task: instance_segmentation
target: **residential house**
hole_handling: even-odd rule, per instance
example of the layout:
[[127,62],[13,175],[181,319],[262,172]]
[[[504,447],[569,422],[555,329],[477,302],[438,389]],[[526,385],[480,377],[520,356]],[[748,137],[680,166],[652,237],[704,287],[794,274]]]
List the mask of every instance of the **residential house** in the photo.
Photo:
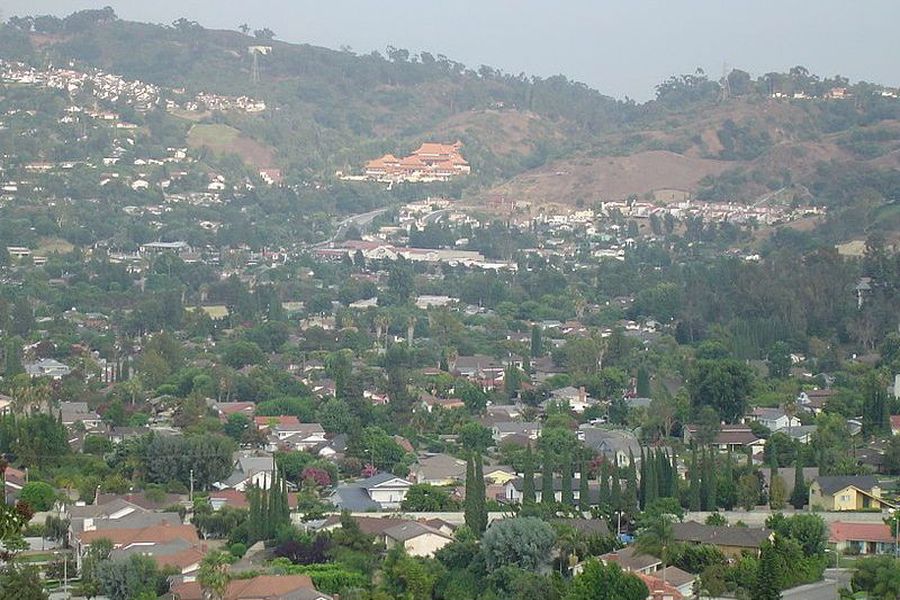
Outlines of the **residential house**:
[[579,426],[578,437],[586,446],[620,467],[628,466],[632,458],[638,461],[641,451],[641,446],[634,434],[628,431],[607,429],[584,424]]
[[64,401],[59,403],[58,414],[63,425],[69,427],[73,426],[77,423],[82,423],[87,430],[95,430],[100,428],[102,424],[102,418],[94,411],[89,409],[87,402],[77,401]]
[[863,555],[884,554],[893,555],[896,551],[896,537],[892,534],[890,526],[884,523],[852,523],[836,521],[830,524],[829,543],[835,551],[844,554]]
[[397,509],[405,498],[412,482],[388,473],[379,473],[371,477],[351,483],[339,485],[329,498],[330,502],[338,508],[358,512]]
[[441,398],[426,392],[422,392],[419,397],[419,400],[422,406],[430,413],[436,408],[447,410],[460,409],[465,407],[465,403],[459,398]]
[[[331,600],[331,596],[316,590],[309,575],[259,575],[248,579],[233,579],[229,583],[221,600]],[[172,586],[171,593],[174,600],[203,600],[207,598],[197,581],[176,584]]]
[[882,491],[875,478],[870,475],[859,475],[855,476],[820,476],[811,483],[809,491],[809,508],[818,508],[829,511],[846,511],[890,508],[894,506],[882,498]]
[[602,555],[600,559],[604,564],[616,563],[625,571],[633,573],[644,579],[651,593],[649,597],[655,599],[654,590],[669,588],[668,591],[672,598],[686,598],[691,597],[696,576],[671,565],[667,566],[663,572],[662,561],[658,558],[649,554],[638,553],[632,545],[619,550]]
[[277,450],[289,450],[298,451],[309,450],[327,441],[325,429],[318,423],[298,423],[296,424],[278,424],[271,428],[267,441],[267,450],[273,452]]
[[126,549],[122,548],[114,549],[109,556],[110,560],[124,559],[132,555],[137,554],[153,558],[159,568],[165,568],[175,571],[176,575],[171,575],[172,579],[182,582],[188,582],[195,581],[202,561],[206,553],[206,545],[196,545],[182,538],[178,538],[167,543],[156,544],[152,546],[134,545]]
[[440,486],[446,486],[464,482],[466,473],[466,462],[462,460],[446,454],[441,453],[420,458],[416,464],[411,467],[410,478],[412,482]]
[[[362,532],[368,535],[372,535],[389,549],[398,545],[402,545],[409,556],[430,557],[437,551],[453,541],[451,526],[439,520],[425,521],[417,521],[405,519],[369,517],[352,517]],[[340,517],[333,515],[327,518],[320,529],[326,531],[333,531],[341,526]]]
[[832,389],[817,389],[811,390],[801,391],[797,398],[797,403],[801,409],[816,415],[820,414],[824,409],[827,402],[836,392]]
[[4,499],[7,504],[14,504],[20,492],[27,481],[27,476],[26,472],[8,466],[0,477],[4,482],[4,486],[3,495]]
[[74,534],[72,542],[79,568],[81,560],[90,544],[98,539],[107,539],[112,543],[113,549],[125,551],[137,548],[143,554],[151,554],[155,548],[171,544],[177,540],[181,540],[191,546],[198,546],[200,542],[196,529],[193,525],[178,522],[174,524],[165,521],[159,524],[136,528],[122,528],[102,529],[86,531]]
[[532,440],[536,440],[541,436],[542,427],[540,423],[536,422],[523,422],[509,421],[495,423],[492,428],[492,436],[495,442],[499,444],[511,436],[516,435],[522,435]]
[[[748,452],[755,454],[763,452],[766,440],[753,433],[749,425],[743,424],[722,424],[711,443],[722,452],[731,451],[740,454]],[[684,428],[684,437],[685,443],[689,443],[698,433],[698,425],[690,424]]]
[[502,387],[504,379],[506,366],[492,357],[484,355],[475,355],[471,356],[461,356],[455,359],[450,369],[455,375],[464,377],[488,391]]
[[256,404],[252,402],[212,402],[211,407],[221,421],[225,422],[232,414],[240,414],[252,420],[255,414]]
[[726,526],[711,526],[691,521],[673,524],[673,538],[678,542],[697,544],[708,544],[716,546],[729,558],[739,558],[743,552],[750,552],[758,557],[761,545],[766,541],[772,539],[774,534],[772,530],[761,528]]
[[39,377],[49,377],[55,380],[58,380],[70,374],[72,369],[68,366],[52,358],[44,358],[35,362],[24,365],[25,372],[32,378]]
[[408,555],[420,557],[432,557],[439,550],[453,541],[453,536],[425,524],[414,521],[407,521],[384,530],[383,537],[387,550],[397,546],[402,546]]
[[0,393],[0,416],[11,414],[13,410],[13,399],[10,397]]
[[[523,502],[524,478],[518,477],[507,482],[504,487],[504,492],[503,499],[509,503],[519,503]],[[538,474],[534,476],[535,498],[536,502],[540,503],[543,498],[543,476]],[[553,477],[554,500],[558,502],[562,502],[562,494],[563,486],[561,477]],[[596,505],[599,497],[599,488],[596,482],[589,482],[589,491],[590,495],[589,502],[590,505]],[[577,475],[571,479],[572,496],[575,501],[580,501],[580,479]]]
[[789,415],[781,408],[775,408],[755,407],[745,420],[748,421],[755,421],[764,426],[773,432],[794,427],[800,426],[802,422],[795,416]]
[[586,409],[595,405],[599,402],[588,395],[584,387],[575,388],[574,386],[568,386],[551,391],[550,398],[542,403],[542,408],[546,409],[547,405],[551,403],[555,403],[569,406],[572,411],[578,414],[583,413]]
[[213,484],[218,490],[229,489],[234,489],[242,492],[253,486],[268,490],[273,481],[275,469],[275,461],[273,456],[257,456],[240,454],[236,459],[232,473],[224,480]]

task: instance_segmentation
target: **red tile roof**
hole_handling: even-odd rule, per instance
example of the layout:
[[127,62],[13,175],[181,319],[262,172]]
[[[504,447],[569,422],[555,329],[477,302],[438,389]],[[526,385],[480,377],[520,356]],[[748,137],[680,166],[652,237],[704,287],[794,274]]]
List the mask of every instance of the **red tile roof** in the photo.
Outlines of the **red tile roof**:
[[109,539],[115,547],[123,547],[138,543],[146,543],[161,544],[180,539],[196,544],[200,541],[196,530],[193,525],[185,524],[170,524],[163,522],[163,524],[134,529],[130,528],[96,530],[83,532],[76,534],[85,545],[99,539]]
[[266,429],[272,426],[282,425],[283,426],[299,426],[300,424],[299,418],[295,416],[254,416],[254,421],[258,428],[262,429]]
[[830,524],[830,531],[829,542],[855,541],[878,542],[893,543],[894,539],[889,526],[883,523],[851,523],[838,521]]

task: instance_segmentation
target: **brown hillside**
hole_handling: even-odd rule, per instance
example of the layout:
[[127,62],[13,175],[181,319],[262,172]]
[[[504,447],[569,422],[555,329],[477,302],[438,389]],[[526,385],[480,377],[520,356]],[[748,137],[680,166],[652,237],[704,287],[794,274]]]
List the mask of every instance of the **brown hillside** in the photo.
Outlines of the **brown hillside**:
[[527,172],[490,190],[483,197],[504,197],[509,201],[526,202],[536,205],[547,203],[562,203],[588,206],[598,201],[623,199],[631,194],[643,195],[656,190],[671,189],[690,191],[696,190],[701,179],[709,175],[719,174],[735,164],[723,161],[690,157],[666,151],[644,151],[629,156],[570,159],[552,162],[542,168]]

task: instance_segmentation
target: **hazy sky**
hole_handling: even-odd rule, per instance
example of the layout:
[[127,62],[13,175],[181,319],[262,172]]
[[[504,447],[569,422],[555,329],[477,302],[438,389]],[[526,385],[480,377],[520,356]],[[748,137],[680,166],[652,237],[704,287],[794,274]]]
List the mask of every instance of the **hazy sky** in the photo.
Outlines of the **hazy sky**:
[[758,74],[802,64],[819,75],[841,75],[895,86],[900,84],[900,38],[895,27],[900,20],[900,2],[893,0],[452,0],[245,0],[101,0],[94,2],[75,0],[1,0],[0,5],[4,18],[14,14],[67,14],[78,9],[112,5],[121,18],[162,23],[184,16],[207,27],[235,29],[241,23],[273,29],[279,39],[337,48],[345,44],[358,52],[384,49],[387,45],[444,54],[469,66],[488,64],[510,72],[543,75],[563,74],[586,83],[610,95],[646,100],[653,94],[653,86],[671,74],[690,72],[699,66],[718,79],[724,64]]

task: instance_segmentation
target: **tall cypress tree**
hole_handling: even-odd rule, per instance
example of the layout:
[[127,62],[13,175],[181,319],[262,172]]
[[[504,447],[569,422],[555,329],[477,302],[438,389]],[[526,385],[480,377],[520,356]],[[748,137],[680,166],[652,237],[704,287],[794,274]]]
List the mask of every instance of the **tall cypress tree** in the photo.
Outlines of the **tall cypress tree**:
[[561,500],[566,509],[574,508],[573,479],[573,472],[571,456],[565,455],[562,461],[561,484]]
[[690,478],[689,499],[689,510],[696,512],[701,510],[701,480],[698,462],[696,447],[692,447],[691,452]]
[[586,460],[582,458],[580,465],[579,496],[579,509],[583,512],[590,510],[590,501],[589,476],[588,468]]
[[648,479],[647,492],[646,501],[648,505],[655,501],[659,496],[659,478],[658,457],[659,453],[657,451],[653,451],[648,454],[648,465],[647,469]]
[[483,466],[483,459],[480,452],[476,452],[474,470],[477,489],[477,496],[475,506],[476,529],[474,530],[479,536],[485,532],[488,522],[488,517],[486,505],[486,490],[484,481]]
[[679,497],[679,480],[677,456],[676,450],[673,447],[671,458],[669,474],[669,497]]
[[471,452],[467,458],[464,510],[464,521],[471,531],[477,533],[477,518],[476,513],[477,511],[476,498],[478,494],[478,487],[476,483],[474,460]]
[[797,460],[795,464],[795,483],[790,498],[790,503],[795,509],[800,510],[805,506],[808,500],[808,488],[806,484],[803,469],[799,460]]
[[623,497],[619,475],[618,468],[612,466],[611,471],[611,480],[610,503],[613,510],[623,510],[624,506]]
[[529,444],[526,449],[526,453],[523,474],[523,504],[535,503],[534,472],[534,457],[531,449],[531,445]]
[[633,454],[630,450],[629,455],[629,464],[626,475],[626,486],[623,499],[624,510],[634,516],[638,510],[637,470]]
[[542,495],[541,504],[551,504],[555,503],[553,480],[553,467],[549,453],[545,451],[543,454],[542,479]]
[[646,509],[647,503],[647,497],[648,475],[647,471],[648,467],[648,462],[643,445],[641,451],[640,479],[639,484],[639,497],[638,495],[639,504],[642,510]]
[[611,506],[610,475],[608,462],[604,460],[601,464],[599,476],[599,506],[604,507]]
[[704,451],[702,456],[703,466],[702,482],[701,487],[701,506],[704,511],[714,511],[717,507],[717,496],[716,492],[717,486],[717,475],[715,469],[714,449]]

